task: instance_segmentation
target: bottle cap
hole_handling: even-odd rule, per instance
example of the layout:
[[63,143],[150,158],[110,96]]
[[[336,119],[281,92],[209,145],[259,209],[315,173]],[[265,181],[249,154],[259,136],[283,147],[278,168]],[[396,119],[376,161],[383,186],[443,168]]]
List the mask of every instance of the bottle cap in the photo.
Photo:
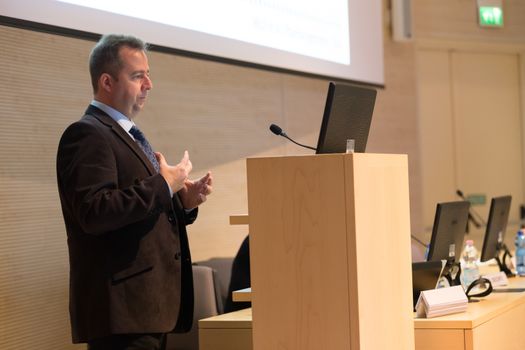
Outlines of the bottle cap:
[[466,245],[473,245],[473,240],[466,240]]

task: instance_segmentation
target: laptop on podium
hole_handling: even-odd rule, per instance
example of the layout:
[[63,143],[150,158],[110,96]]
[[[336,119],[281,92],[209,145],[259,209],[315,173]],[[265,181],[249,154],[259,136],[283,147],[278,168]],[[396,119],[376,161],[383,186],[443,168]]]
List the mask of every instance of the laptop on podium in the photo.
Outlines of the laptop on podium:
[[355,142],[354,151],[361,153],[365,152],[366,145],[369,133],[376,97],[377,91],[371,88],[338,83],[330,82],[316,151],[317,154],[334,153],[346,153],[346,141],[352,138]]

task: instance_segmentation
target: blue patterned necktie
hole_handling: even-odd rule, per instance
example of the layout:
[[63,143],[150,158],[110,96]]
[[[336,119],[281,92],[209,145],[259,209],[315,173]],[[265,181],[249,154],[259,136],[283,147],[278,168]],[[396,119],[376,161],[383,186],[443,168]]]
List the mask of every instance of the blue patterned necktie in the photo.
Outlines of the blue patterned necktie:
[[129,132],[135,139],[137,143],[144,152],[150,161],[153,165],[157,173],[159,172],[159,164],[156,158],[152,148],[150,144],[147,140],[142,132],[135,126],[133,126],[130,130]]

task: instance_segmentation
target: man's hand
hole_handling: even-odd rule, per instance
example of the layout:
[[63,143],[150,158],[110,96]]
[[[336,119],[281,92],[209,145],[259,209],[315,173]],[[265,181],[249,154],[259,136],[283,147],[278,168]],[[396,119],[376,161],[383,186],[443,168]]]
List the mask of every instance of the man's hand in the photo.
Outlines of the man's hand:
[[185,209],[193,209],[201,204],[206,201],[207,197],[212,191],[212,185],[213,179],[210,171],[206,175],[199,179],[194,181],[188,180],[185,181],[184,186],[179,192],[183,205]]
[[170,166],[166,161],[164,157],[161,153],[157,152],[155,154],[157,159],[159,163],[160,168],[159,172],[164,178],[167,182],[174,193],[178,192],[180,190],[185,187],[185,183],[187,180],[188,176],[192,169],[192,164],[189,158],[189,154],[186,150],[183,157],[179,163],[174,166]]

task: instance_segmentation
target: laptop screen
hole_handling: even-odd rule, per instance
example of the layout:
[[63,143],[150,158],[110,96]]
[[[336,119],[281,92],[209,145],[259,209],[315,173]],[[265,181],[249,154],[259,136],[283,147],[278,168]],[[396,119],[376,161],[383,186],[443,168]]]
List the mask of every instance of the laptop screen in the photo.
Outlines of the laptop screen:
[[355,140],[354,150],[361,153],[365,152],[377,91],[375,89],[338,83],[330,82],[317,147],[316,154],[333,153],[346,153],[346,142],[349,138]]
[[426,262],[416,262],[412,263],[412,272],[413,294],[413,306],[415,307],[421,291],[430,290],[436,288],[444,266],[444,263],[441,261],[428,261]]

